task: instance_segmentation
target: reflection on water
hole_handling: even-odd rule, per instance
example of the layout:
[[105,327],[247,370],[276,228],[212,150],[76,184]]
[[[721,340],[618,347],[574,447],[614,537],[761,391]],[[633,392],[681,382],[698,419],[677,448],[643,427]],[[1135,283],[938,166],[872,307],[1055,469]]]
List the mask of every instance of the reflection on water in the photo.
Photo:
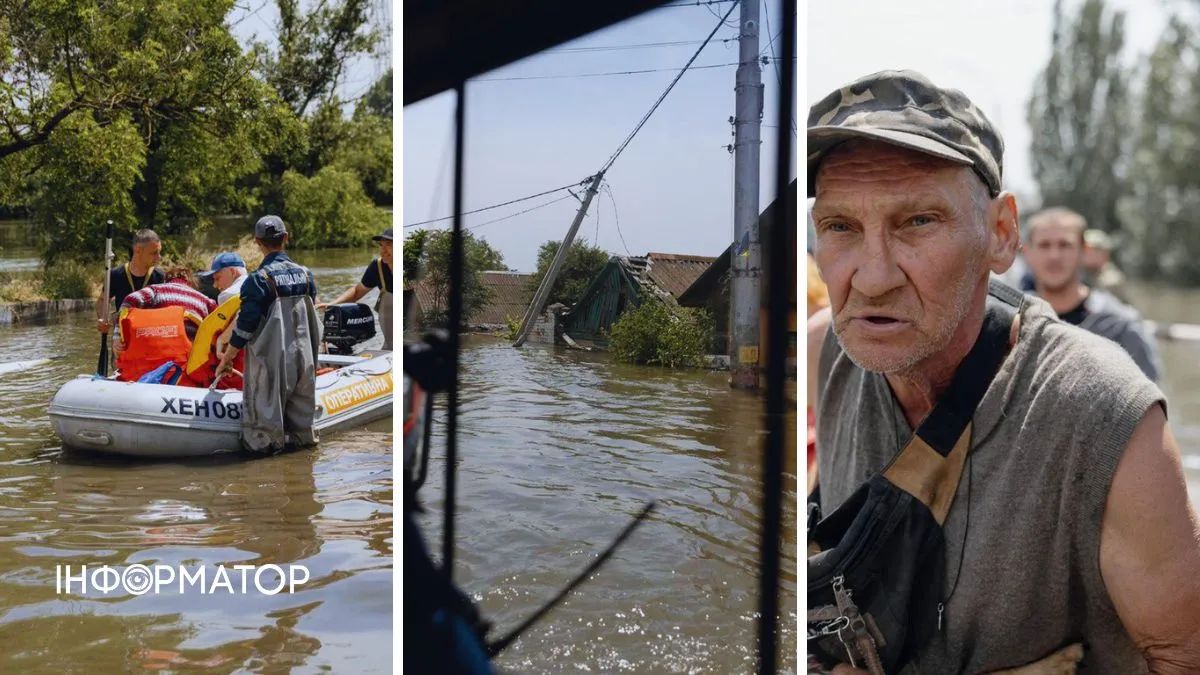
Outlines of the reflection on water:
[[[327,670],[338,672],[389,672],[391,662],[392,480],[391,419],[327,438],[317,450],[255,460],[215,459],[168,462],[143,462],[63,452],[45,414],[55,389],[72,376],[94,370],[98,340],[92,321],[83,313],[56,324],[0,327],[0,363],[54,356],[62,357],[34,368],[6,375],[0,383],[0,672],[125,672],[151,670],[222,672],[273,672]],[[178,593],[178,588],[156,595],[56,595],[56,564],[128,565],[137,563],[215,567],[248,564],[306,565],[312,578],[293,594],[261,595]],[[339,274],[317,271],[322,299],[332,297],[353,282],[372,254],[366,249],[322,257],[347,270]]]
[[[754,669],[759,530],[762,398],[729,390],[723,374],[615,365],[607,356],[532,346],[517,350],[491,338],[471,338],[464,341],[455,577],[493,623],[496,638],[528,616],[604,548],[647,500],[658,499],[660,508],[594,577],[500,657],[498,665],[522,672],[750,672]],[[795,457],[787,464],[781,659],[793,673],[796,648]],[[428,511],[419,521],[434,552],[440,552],[444,414],[438,412],[429,480],[420,495]]]

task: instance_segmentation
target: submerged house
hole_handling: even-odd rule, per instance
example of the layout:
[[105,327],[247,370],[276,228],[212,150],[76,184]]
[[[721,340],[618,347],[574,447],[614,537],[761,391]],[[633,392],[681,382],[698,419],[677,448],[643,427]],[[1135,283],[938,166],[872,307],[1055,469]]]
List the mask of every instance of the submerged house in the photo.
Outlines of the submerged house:
[[[489,303],[467,318],[467,326],[470,330],[488,332],[506,330],[510,320],[520,321],[532,299],[528,284],[533,275],[504,271],[481,272],[481,284],[491,292]],[[427,314],[444,315],[446,308],[443,301],[439,302],[432,288],[424,281],[405,288],[404,301],[406,318],[411,307],[413,320],[417,326],[424,326]]]
[[644,296],[649,295],[673,302],[714,262],[713,257],[659,253],[649,253],[645,256],[613,256],[587,288],[578,302],[562,316],[559,326],[571,339],[587,342],[597,346],[606,346],[609,331],[626,309],[636,307]]
[[[694,282],[676,298],[681,306],[707,309],[713,318],[714,340],[711,348],[713,354],[729,354],[730,284],[730,272],[735,246],[731,244]],[[797,300],[796,281],[796,265],[793,261],[790,277],[790,304],[792,308],[789,323],[789,356],[794,360],[796,347],[797,329],[795,309]],[[783,206],[777,198],[762,211],[758,220],[759,240],[765,244],[769,241],[778,210]],[[793,179],[785,196],[795,205],[797,197],[797,184]],[[766,274],[762,278],[765,285]],[[762,320],[765,326],[765,316]]]

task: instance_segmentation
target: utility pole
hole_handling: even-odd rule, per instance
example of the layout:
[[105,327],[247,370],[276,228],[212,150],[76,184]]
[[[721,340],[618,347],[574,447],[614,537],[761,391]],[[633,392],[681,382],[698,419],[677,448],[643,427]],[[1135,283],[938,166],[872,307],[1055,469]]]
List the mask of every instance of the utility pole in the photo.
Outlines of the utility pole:
[[761,117],[763,108],[763,89],[759,59],[759,0],[744,0],[740,3],[739,64],[736,74],[734,135],[735,175],[734,198],[734,238],[731,257],[730,340],[731,385],[735,388],[753,389],[758,387],[762,256],[758,227]]
[[594,196],[598,191],[604,175],[603,169],[595,175],[587,190],[568,233],[559,247],[549,269],[540,284],[531,303],[524,316],[521,327],[513,344],[514,348],[522,346],[527,339],[538,317],[558,275],[579,228]]

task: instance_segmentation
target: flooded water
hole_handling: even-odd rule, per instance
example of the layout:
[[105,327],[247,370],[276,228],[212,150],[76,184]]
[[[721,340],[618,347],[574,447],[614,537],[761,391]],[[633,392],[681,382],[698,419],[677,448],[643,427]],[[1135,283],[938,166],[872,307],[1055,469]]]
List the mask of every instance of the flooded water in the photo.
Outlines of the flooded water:
[[[463,351],[455,579],[478,603],[496,639],[530,615],[589,563],[649,499],[658,500],[659,508],[593,577],[496,660],[498,666],[518,672],[652,672],[741,673],[754,671],[761,491],[762,398],[727,388],[725,374],[690,370],[672,371],[613,363],[607,355],[530,346],[517,350],[491,337],[466,338]],[[796,672],[795,457],[787,466],[780,658],[787,672]],[[435,554],[440,555],[445,411],[438,411],[428,483],[418,495],[428,511],[418,520]]]
[[[1193,503],[1200,509],[1200,385],[1200,341],[1160,341],[1159,345],[1164,367],[1163,379],[1159,384],[1167,397],[1170,427],[1180,445]],[[1140,283],[1131,289],[1132,298],[1144,317],[1155,321],[1200,324],[1200,290],[1171,288]]]
[[[76,374],[95,371],[98,339],[91,316],[82,313],[48,325],[0,326],[0,363],[59,356],[49,363],[0,378],[0,672],[76,672],[85,667],[95,672],[390,672],[392,657],[392,420],[327,437],[316,450],[254,460],[130,461],[63,452],[45,414],[56,388]],[[266,564],[307,566],[311,579],[292,594],[265,595],[166,591],[159,594],[56,594],[56,565],[129,565],[139,563],[201,567]],[[364,250],[303,252],[293,256],[314,269],[323,299],[331,298],[356,281],[373,252]]]

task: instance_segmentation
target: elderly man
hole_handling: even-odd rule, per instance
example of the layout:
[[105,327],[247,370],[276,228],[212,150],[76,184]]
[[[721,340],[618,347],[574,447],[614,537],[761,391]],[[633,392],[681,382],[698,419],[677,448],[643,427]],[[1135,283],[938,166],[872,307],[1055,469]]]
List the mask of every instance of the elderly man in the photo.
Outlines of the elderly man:
[[[831,308],[809,321],[809,396],[817,402],[818,501],[824,516],[813,532],[836,530],[850,521],[888,526],[855,508],[875,504],[925,527],[917,541],[905,530],[843,530],[845,538],[809,558],[809,626],[855,649],[834,666],[828,650],[818,655],[822,667],[850,671],[849,660],[880,673],[880,653],[890,654],[888,672],[977,673],[1034,665],[1030,672],[1072,672],[1077,659],[1092,673],[1200,673],[1200,558],[1197,520],[1189,503],[1177,445],[1167,425],[1164,396],[1114,343],[1061,323],[1047,304],[988,281],[1011,266],[1019,242],[1016,200],[1001,187],[1002,141],[989,121],[961,92],[943,89],[911,70],[869,75],[827,96],[809,110],[808,172],[817,240],[815,256],[830,293]],[[919,562],[909,567],[886,566],[867,582],[854,578],[855,566],[879,558]],[[823,580],[813,574],[837,552],[844,554],[836,574]],[[898,597],[907,604],[886,615],[870,612]],[[814,607],[813,597],[835,598],[837,603]],[[882,644],[883,630],[900,643]],[[875,541],[881,548],[846,548]]]
[[1154,339],[1146,330],[1139,314],[1105,290],[1090,287],[1082,281],[1081,274],[1084,255],[1086,222],[1082,215],[1061,206],[1042,210],[1029,219],[1025,254],[1034,276],[1036,293],[1048,302],[1060,319],[1111,340],[1120,345],[1151,380],[1157,380],[1161,369]]
[[209,271],[200,273],[199,276],[203,278],[210,278],[214,288],[218,290],[217,306],[240,294],[241,285],[245,282],[247,274],[245,263],[241,257],[235,252],[222,252],[213,257]]

